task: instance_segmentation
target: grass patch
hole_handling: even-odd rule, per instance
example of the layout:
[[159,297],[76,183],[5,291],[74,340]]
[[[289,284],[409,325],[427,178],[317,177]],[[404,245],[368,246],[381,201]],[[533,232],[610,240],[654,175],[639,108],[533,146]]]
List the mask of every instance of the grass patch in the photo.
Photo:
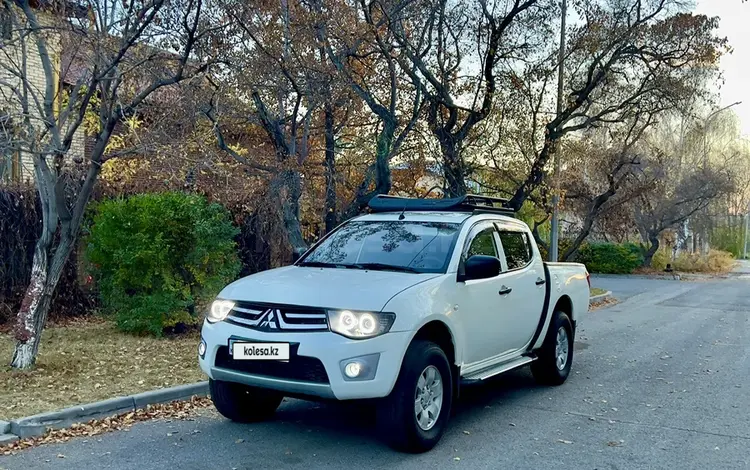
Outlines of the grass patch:
[[593,297],[599,295],[605,294],[607,291],[603,289],[594,287],[593,287],[591,288],[590,289],[590,297]]
[[196,332],[174,338],[161,339],[128,335],[117,331],[113,323],[105,322],[80,322],[61,326],[50,326],[44,331],[36,366],[30,371],[16,371],[7,366],[13,353],[14,341],[10,334],[0,333],[0,356],[5,364],[0,369],[0,419],[6,420],[115,397],[204,380],[205,376],[198,367],[197,350],[200,335]]

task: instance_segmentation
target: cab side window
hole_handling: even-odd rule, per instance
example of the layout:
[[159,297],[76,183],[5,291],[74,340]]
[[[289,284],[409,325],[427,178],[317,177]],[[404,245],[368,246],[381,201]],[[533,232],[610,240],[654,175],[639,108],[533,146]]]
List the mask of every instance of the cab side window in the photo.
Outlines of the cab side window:
[[499,235],[509,270],[522,268],[529,264],[531,260],[531,249],[526,232],[506,231],[500,230]]
[[464,257],[465,260],[472,256],[477,255],[483,255],[495,257],[499,257],[495,243],[494,235],[495,231],[493,227],[488,227],[475,234],[469,245]]

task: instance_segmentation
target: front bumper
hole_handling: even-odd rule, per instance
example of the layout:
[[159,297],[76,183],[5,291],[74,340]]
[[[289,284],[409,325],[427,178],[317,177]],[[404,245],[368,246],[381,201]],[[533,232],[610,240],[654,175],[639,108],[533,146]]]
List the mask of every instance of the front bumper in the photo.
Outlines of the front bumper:
[[[411,338],[411,332],[390,332],[381,336],[364,340],[352,340],[332,332],[261,332],[225,322],[213,323],[203,322],[202,337],[206,344],[205,357],[199,357],[200,367],[211,379],[242,383],[253,386],[278,390],[285,393],[343,400],[378,398],[387,396],[391,392],[399,373],[403,357]],[[318,359],[325,369],[326,380],[306,380],[304,373],[297,374],[295,378],[283,377],[273,374],[243,371],[226,365],[226,353],[230,337],[254,342],[286,342],[297,344],[296,355],[304,359],[311,358]],[[344,380],[340,361],[374,354],[380,354],[374,379],[358,381]],[[286,365],[271,362],[263,364],[263,368],[274,367],[275,363],[281,367]],[[289,362],[294,362],[294,355]]]

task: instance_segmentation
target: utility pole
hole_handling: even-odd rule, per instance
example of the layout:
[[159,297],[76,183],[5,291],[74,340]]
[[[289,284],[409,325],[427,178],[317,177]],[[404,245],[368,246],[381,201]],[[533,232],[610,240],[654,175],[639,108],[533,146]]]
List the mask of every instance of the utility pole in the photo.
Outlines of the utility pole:
[[[708,136],[709,126],[713,118],[719,114],[735,106],[741,105],[742,101],[738,101],[716,110],[709,114],[705,119],[703,123],[703,157],[702,161],[704,172],[708,166],[708,155],[709,151],[708,146]],[[708,243],[709,241],[708,229],[712,222],[709,218],[703,225],[701,232],[702,237],[701,244],[698,248],[702,254],[708,253],[710,248]]]
[[[549,261],[555,262],[558,261],[559,229],[559,214],[560,172],[560,155],[561,151],[560,140],[557,140],[554,158],[554,192],[552,200],[553,210],[551,224],[551,237],[549,255]],[[564,68],[565,51],[566,47],[566,26],[567,0],[562,0],[561,15],[560,44],[559,48],[558,69],[557,111],[557,116],[561,115],[563,108]]]
[[745,217],[745,225],[744,242],[743,257],[744,259],[748,259],[749,255],[749,245],[748,247],[749,237],[748,232],[750,232],[750,200],[748,203],[748,211]]

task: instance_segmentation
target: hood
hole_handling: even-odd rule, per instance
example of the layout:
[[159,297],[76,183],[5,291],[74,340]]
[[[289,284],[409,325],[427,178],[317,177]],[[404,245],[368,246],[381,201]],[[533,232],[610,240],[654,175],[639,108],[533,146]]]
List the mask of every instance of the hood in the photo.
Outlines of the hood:
[[342,309],[380,311],[393,296],[410,287],[441,275],[433,273],[418,274],[383,271],[288,266],[262,272],[240,279],[225,287],[219,295],[220,298],[231,300]]

